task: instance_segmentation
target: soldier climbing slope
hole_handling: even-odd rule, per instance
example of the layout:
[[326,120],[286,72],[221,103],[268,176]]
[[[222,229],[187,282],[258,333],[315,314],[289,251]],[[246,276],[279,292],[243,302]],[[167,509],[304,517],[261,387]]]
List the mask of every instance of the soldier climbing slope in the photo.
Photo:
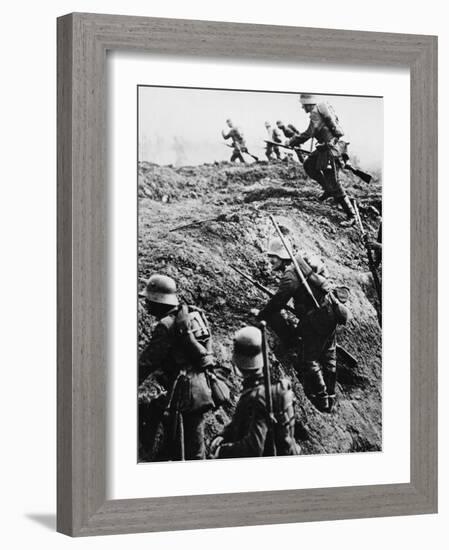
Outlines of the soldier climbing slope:
[[159,425],[164,424],[164,443],[160,458],[172,460],[205,459],[204,430],[204,413],[222,403],[215,403],[211,392],[209,374],[214,377],[215,360],[212,353],[211,334],[207,319],[203,311],[193,306],[179,304],[175,281],[169,277],[155,273],[148,280],[144,295],[148,312],[158,320],[148,344],[139,357],[139,383],[156,390],[154,397],[149,403],[139,403],[139,440],[143,448],[143,453],[151,457]]
[[[268,136],[268,140],[277,143],[282,143],[281,132],[276,128],[272,128],[271,124],[267,121],[265,122],[265,126]],[[278,147],[272,143],[266,143],[266,148],[265,153],[268,160],[271,160],[273,153],[278,160],[281,160],[281,155],[279,147]]]
[[[269,394],[266,393],[264,381],[264,360],[262,350],[262,333],[258,328],[247,326],[238,331],[234,338],[234,362],[243,377],[243,388],[232,419],[231,423],[227,425],[221,435],[215,438],[211,445],[211,454],[217,458],[254,457],[280,455],[295,455],[300,454],[300,449],[294,438],[295,415],[294,410],[294,396],[289,382],[285,379],[272,386]],[[272,414],[269,413],[266,399],[267,395],[271,395]]]
[[[340,225],[349,226],[355,222],[355,214],[350,200],[340,181],[340,170],[344,163],[341,159],[340,139],[344,134],[334,110],[332,106],[324,102],[318,102],[315,96],[308,94],[300,94],[300,101],[304,111],[310,115],[310,122],[308,127],[304,132],[294,136],[288,141],[291,147],[298,146],[310,139],[315,138],[318,143],[317,147],[308,157],[303,165],[307,175],[319,183],[324,192],[319,199],[323,200],[332,197],[341,205],[348,219]],[[343,150],[346,154],[347,143],[345,141]]]
[[[342,304],[348,299],[346,287],[333,290],[328,279],[328,274],[323,265],[298,255],[294,260],[301,272],[301,277],[297,272],[290,255],[280,239],[276,238],[269,244],[268,255],[272,269],[282,275],[278,290],[261,311],[252,309],[258,320],[266,320],[269,325],[292,298],[296,316],[299,320],[299,333],[297,337],[301,337],[302,361],[304,388],[306,394],[314,406],[322,412],[331,413],[335,402],[336,370],[336,325],[345,324],[349,317],[349,310]],[[301,345],[298,339],[297,346]]]

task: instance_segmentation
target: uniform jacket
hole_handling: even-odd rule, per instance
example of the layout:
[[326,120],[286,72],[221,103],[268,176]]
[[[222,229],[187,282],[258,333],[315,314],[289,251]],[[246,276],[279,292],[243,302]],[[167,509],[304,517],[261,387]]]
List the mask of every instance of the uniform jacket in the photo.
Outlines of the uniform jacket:
[[290,145],[296,146],[301,144],[312,138],[316,139],[318,143],[325,144],[331,144],[335,141],[336,137],[340,138],[343,134],[338,124],[338,120],[335,115],[331,106],[324,102],[322,102],[315,105],[313,109],[310,113],[310,122],[308,128],[302,133],[297,136],[294,136],[290,142]]
[[[297,315],[300,320],[304,318],[305,314],[314,309],[314,304],[312,299],[307,292],[300,280],[292,264],[285,271],[281,279],[278,290],[261,311],[259,315],[259,319],[268,319],[273,314],[278,312],[286,306],[290,299],[293,299],[294,307]],[[329,286],[326,280],[326,273],[322,266],[315,265],[305,259],[298,257],[297,262],[304,276],[308,282],[315,297],[320,305],[327,292]]]
[[[219,458],[248,457],[269,456],[267,446],[268,424],[265,400],[265,390],[262,377],[246,380],[231,423],[227,426],[222,434],[225,443],[220,447]],[[292,404],[288,419],[284,422],[280,421],[276,435],[277,455],[290,455],[299,454],[298,447],[294,439],[294,412]],[[276,386],[272,386],[272,394],[277,391]]]
[[242,147],[246,147],[246,144],[243,133],[237,128],[230,128],[229,132],[227,134],[223,134],[223,139],[227,139],[231,138],[234,146],[235,145]]
[[[168,382],[172,381],[181,369],[191,370],[196,368],[195,362],[187,351],[176,332],[176,317],[179,311],[179,307],[175,307],[163,318],[158,322],[152,334],[150,341],[139,357],[139,385],[150,374],[156,371],[159,371],[164,374]],[[188,306],[189,311],[202,311],[192,306]],[[208,351],[210,351],[210,345],[208,345]]]
[[291,138],[296,135],[300,133],[299,132],[295,126],[291,124],[286,125],[288,126],[282,125],[278,128],[283,132],[285,137],[287,138]]
[[271,128],[267,128],[267,131],[269,139],[277,143],[282,143],[282,136],[280,130],[277,128],[273,128],[269,127]]

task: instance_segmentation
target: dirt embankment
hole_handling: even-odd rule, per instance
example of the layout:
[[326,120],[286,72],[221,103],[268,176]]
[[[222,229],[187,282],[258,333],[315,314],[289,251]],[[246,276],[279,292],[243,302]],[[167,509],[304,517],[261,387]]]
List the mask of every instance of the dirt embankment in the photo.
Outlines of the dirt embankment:
[[[177,281],[180,298],[206,310],[213,330],[215,351],[218,361],[231,368],[232,335],[236,330],[251,322],[250,308],[263,306],[267,298],[239,276],[229,265],[234,265],[275,291],[278,281],[269,270],[265,252],[269,239],[275,236],[267,215],[272,213],[299,251],[322,259],[335,283],[348,286],[351,291],[349,303],[353,318],[338,334],[339,342],[359,360],[356,370],[339,364],[338,404],[332,416],[319,413],[306,398],[295,369],[300,367],[294,349],[289,349],[270,333],[274,376],[287,375],[292,379],[297,400],[296,405],[298,424],[297,437],[305,454],[380,450],[381,446],[381,336],[373,303],[374,296],[364,248],[356,228],[339,228],[339,222],[344,219],[342,211],[334,203],[316,201],[321,189],[304,175],[301,164],[280,162],[271,164],[259,163],[244,166],[225,163],[177,168],[141,163],[139,170],[139,291],[152,273],[158,272],[171,276]],[[381,185],[377,180],[368,185],[345,172],[344,183],[350,194],[358,199],[363,220],[370,234],[376,235],[379,222],[377,212],[381,207]],[[239,377],[232,375],[232,405],[208,415],[207,442],[229,421],[240,389]],[[143,308],[139,306],[139,351],[147,343],[152,321]],[[140,399],[145,399],[145,392],[140,391]]]

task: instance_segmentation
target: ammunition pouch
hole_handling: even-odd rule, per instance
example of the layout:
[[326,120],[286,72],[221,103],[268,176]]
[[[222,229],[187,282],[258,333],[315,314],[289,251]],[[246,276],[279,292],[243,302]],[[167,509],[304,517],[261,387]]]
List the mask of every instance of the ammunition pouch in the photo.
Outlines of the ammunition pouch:
[[334,309],[333,303],[331,303],[330,298],[326,295],[322,304],[319,308],[311,310],[305,317],[306,324],[308,324],[314,332],[320,335],[326,335],[333,332],[338,324]]
[[182,412],[192,413],[194,412],[201,413],[214,408],[215,404],[212,397],[212,393],[207,376],[205,372],[191,371],[184,374],[180,374],[177,380],[176,385],[173,391],[173,398],[175,402],[171,406]]
[[212,371],[207,371],[207,376],[211,391],[212,399],[214,403],[216,408],[217,408],[229,402],[230,398],[230,390],[226,382],[223,377],[216,373]]

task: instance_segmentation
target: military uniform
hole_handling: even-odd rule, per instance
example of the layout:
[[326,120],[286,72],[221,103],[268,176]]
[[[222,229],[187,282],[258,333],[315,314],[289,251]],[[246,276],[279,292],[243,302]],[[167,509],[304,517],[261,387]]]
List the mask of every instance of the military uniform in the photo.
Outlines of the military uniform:
[[323,266],[315,265],[311,261],[298,257],[297,262],[319,305],[319,309],[316,308],[311,297],[300,280],[293,266],[288,266],[285,270],[277,292],[259,313],[259,318],[265,320],[269,323],[287,304],[293,298],[295,312],[299,320],[299,327],[302,340],[302,357],[304,373],[304,389],[314,405],[323,412],[331,412],[335,397],[336,373],[336,330],[337,324],[344,324],[348,316],[348,311],[337,299],[330,290],[330,286],[327,280],[327,274]]
[[223,138],[226,140],[230,138],[232,139],[233,152],[231,156],[231,162],[235,162],[236,160],[240,160],[240,162],[245,163],[242,153],[247,153],[248,151],[243,133],[236,127],[231,127],[228,133],[223,133]]
[[284,125],[286,124],[278,123],[277,125],[278,127],[283,133],[286,138],[291,138],[296,135],[300,133],[299,132],[296,127],[292,124]]
[[[251,378],[245,379],[241,395],[231,422],[222,433],[223,440],[218,453],[218,458],[252,457],[271,456],[270,447],[268,443],[268,436],[269,426],[265,398],[265,390],[263,376],[259,374]],[[275,433],[276,455],[295,455],[300,454],[300,449],[294,438],[294,426],[295,422],[293,404],[293,393],[287,381],[283,380],[272,387],[272,395],[274,416],[276,420]]]
[[[166,390],[149,403],[141,404],[139,408],[139,432],[141,445],[150,453],[160,424],[164,424],[165,444],[161,458],[181,459],[179,444],[176,440],[178,434],[173,434],[173,421],[175,417],[182,422],[183,437],[185,444],[185,459],[205,459],[204,432],[204,413],[215,406],[205,380],[204,368],[211,365],[212,355],[210,333],[202,341],[191,344],[186,337],[180,334],[177,324],[182,306],[177,306],[167,313],[156,325],[150,341],[139,358],[139,385],[146,380],[149,385],[153,383]],[[187,306],[186,314],[197,322],[205,333],[209,330],[204,313],[193,306]]]
[[[273,152],[278,160],[282,159],[279,147],[270,143],[266,143],[266,149],[265,154],[269,161],[272,157]],[[272,128],[268,125],[267,130],[269,140],[278,143],[282,143],[282,140],[280,132],[277,128]]]
[[310,118],[309,126],[304,132],[292,137],[289,142],[291,146],[298,146],[310,139],[315,138],[318,144],[315,150],[308,156],[303,165],[307,175],[319,183],[324,192],[323,198],[332,196],[340,203],[348,217],[353,218],[354,212],[351,204],[341,183],[339,175],[343,162],[340,155],[347,150],[347,143],[339,142],[343,133],[333,109],[330,105],[324,102],[313,104],[313,109],[309,112]]

